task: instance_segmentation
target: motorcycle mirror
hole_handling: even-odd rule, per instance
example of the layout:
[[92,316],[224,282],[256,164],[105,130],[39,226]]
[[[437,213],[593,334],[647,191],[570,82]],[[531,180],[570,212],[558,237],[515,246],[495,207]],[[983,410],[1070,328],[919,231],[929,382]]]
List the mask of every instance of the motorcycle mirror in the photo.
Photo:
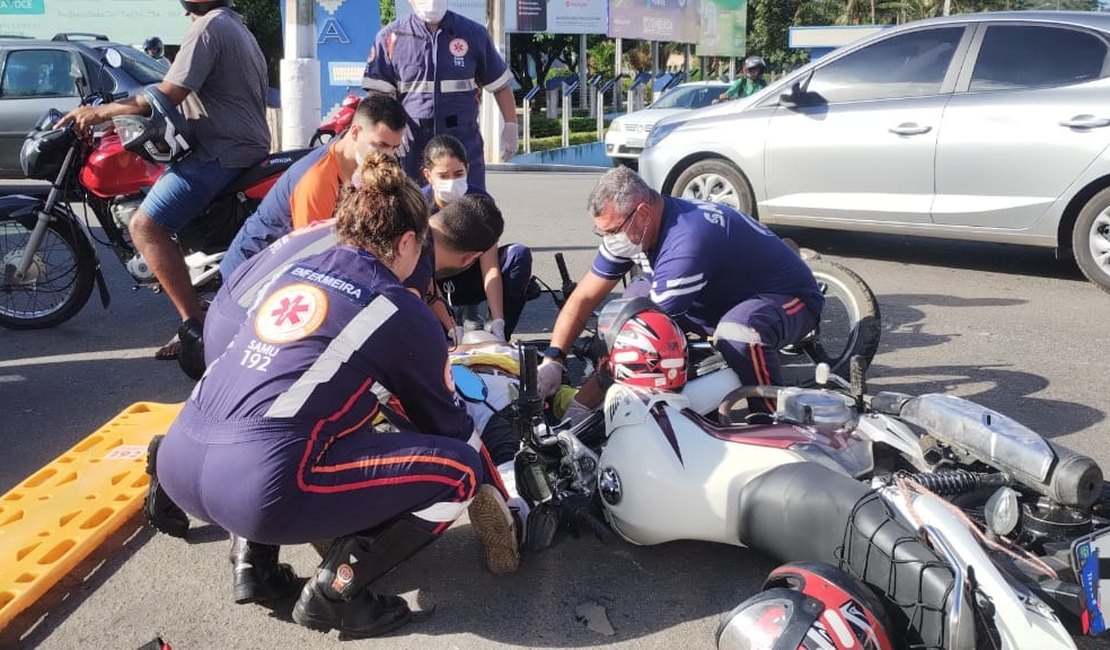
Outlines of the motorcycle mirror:
[[830,368],[828,364],[824,362],[817,364],[815,371],[815,380],[817,384],[823,386],[828,383],[830,375]]
[[104,53],[104,61],[110,66],[114,68],[118,68],[122,66],[123,60],[121,53],[116,48],[107,48]]
[[1020,516],[1020,511],[1017,492],[1009,487],[1000,487],[987,501],[984,511],[987,526],[990,531],[1000,537],[1004,536],[1012,532],[1018,524]]
[[482,378],[469,368],[459,365],[452,365],[451,370],[452,380],[455,386],[457,393],[465,400],[474,403],[484,403],[488,395],[488,388]]

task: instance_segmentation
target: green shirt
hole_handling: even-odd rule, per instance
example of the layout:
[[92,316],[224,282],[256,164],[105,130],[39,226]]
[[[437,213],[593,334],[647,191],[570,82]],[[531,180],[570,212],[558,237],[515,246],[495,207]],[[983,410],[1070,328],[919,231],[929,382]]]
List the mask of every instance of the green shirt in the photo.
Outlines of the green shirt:
[[729,99],[735,99],[749,96],[766,87],[767,83],[764,79],[751,80],[747,77],[741,77],[730,85],[726,92]]

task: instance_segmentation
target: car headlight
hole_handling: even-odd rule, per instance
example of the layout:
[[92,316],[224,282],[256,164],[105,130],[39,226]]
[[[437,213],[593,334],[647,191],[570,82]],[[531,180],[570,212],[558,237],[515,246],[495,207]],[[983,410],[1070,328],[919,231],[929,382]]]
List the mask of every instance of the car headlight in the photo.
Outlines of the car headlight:
[[655,126],[651,131],[646,139],[645,148],[649,148],[656,145],[680,126],[683,122],[673,122]]
[[621,131],[621,122],[618,120],[614,120],[609,124],[608,130],[613,132],[617,132]]

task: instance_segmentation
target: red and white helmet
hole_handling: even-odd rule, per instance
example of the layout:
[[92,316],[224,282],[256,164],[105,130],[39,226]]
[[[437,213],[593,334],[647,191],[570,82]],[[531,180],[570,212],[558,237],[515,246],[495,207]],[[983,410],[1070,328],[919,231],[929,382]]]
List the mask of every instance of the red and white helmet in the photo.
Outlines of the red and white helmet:
[[646,297],[611,302],[599,318],[599,327],[608,347],[608,367],[614,381],[627,385],[653,390],[678,391],[685,385],[687,378],[687,346],[685,334],[667,315],[660,311]]
[[868,588],[849,574],[831,565],[815,562],[797,562],[780,566],[772,572],[764,584],[764,590],[746,601],[726,615],[718,629],[717,648],[721,650],[892,650],[888,619],[882,605]]

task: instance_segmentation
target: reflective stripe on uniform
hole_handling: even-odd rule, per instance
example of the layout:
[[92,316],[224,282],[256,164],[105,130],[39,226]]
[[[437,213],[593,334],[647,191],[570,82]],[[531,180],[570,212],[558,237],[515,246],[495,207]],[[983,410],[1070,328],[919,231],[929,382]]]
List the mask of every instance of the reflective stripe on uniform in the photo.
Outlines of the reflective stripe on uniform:
[[397,92],[397,89],[394,85],[382,80],[363,76],[362,86],[365,90],[393,94]]
[[306,246],[289,259],[289,263],[273,273],[262,278],[241,295],[238,301],[239,306],[246,309],[254,306],[257,300],[271,282],[280,277],[297,263],[302,260],[322,252],[336,245],[337,241],[334,235],[324,237]]
[[264,416],[270,418],[288,418],[296,416],[316,387],[331,380],[342,366],[399,308],[384,295],[378,295],[344,327],[312,365],[291,387],[278,396]]
[[485,90],[488,92],[495,92],[508,85],[512,77],[511,70],[508,69],[498,78],[493,82],[485,86]]
[[462,80],[441,80],[440,87],[442,93],[459,92],[471,92],[477,89],[478,85],[473,78]]
[[400,93],[435,93],[435,86],[433,81],[420,80],[418,81],[404,81],[398,82],[397,89]]

